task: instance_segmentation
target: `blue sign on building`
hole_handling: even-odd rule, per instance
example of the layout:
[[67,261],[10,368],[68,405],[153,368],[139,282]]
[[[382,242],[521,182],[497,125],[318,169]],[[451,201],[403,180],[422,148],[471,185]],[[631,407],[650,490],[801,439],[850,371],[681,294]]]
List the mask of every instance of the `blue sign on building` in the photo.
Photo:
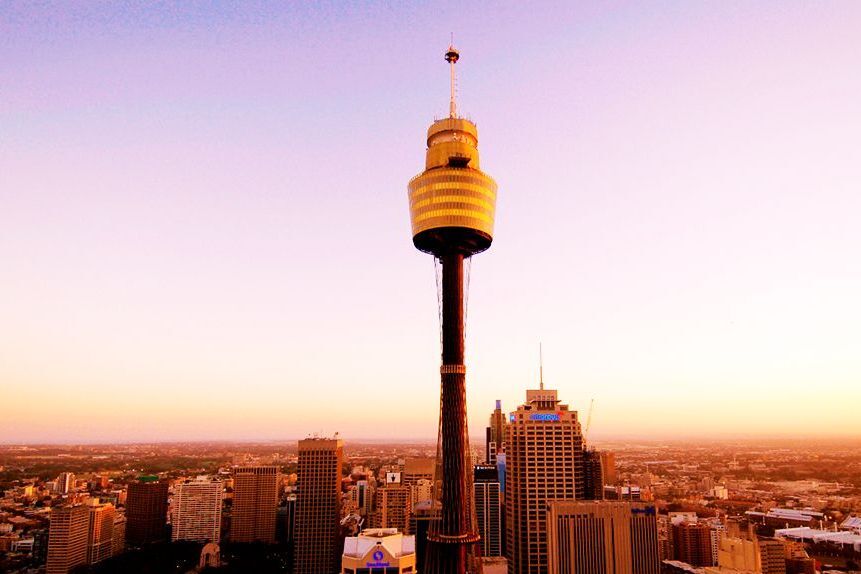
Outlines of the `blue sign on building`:
[[560,415],[556,413],[534,413],[530,415],[530,420],[535,421],[545,421],[543,422],[552,421],[560,421]]

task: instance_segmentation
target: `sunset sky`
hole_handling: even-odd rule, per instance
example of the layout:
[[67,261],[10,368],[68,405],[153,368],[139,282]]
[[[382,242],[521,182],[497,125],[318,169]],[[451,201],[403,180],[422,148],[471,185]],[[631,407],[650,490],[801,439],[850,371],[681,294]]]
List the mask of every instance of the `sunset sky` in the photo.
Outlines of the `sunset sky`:
[[493,248],[473,260],[467,323],[467,381],[471,433],[481,435],[496,398],[512,411],[538,380],[538,346],[543,341],[545,382],[583,416],[594,397],[592,438],[861,435],[861,2],[780,2],[388,3],[66,2],[0,3],[0,442],[173,440],[178,439],[294,439],[316,432],[354,438],[435,438],[439,404],[439,336],[433,260],[411,244],[405,184],[423,169],[426,128],[448,109],[448,68],[442,57],[452,32],[459,50],[459,109],[478,124],[482,166],[500,185]]

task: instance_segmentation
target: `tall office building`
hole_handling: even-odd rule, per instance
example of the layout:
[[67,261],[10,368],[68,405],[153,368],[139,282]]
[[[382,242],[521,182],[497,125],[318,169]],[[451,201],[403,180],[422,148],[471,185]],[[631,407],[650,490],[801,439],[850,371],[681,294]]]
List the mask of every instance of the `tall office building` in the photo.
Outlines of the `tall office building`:
[[244,543],[258,542],[275,543],[275,523],[279,492],[279,471],[277,466],[247,466],[245,467],[235,467],[233,475],[233,501],[230,528],[230,541]]
[[493,465],[476,465],[474,471],[474,495],[478,529],[481,536],[482,557],[497,557],[502,555],[502,519],[503,513],[502,502],[500,498],[500,486],[497,467]]
[[583,498],[587,500],[602,500],[604,497],[604,486],[603,473],[600,452],[593,449],[586,449],[583,453],[583,466],[584,488]]
[[137,481],[129,484],[126,502],[126,538],[129,545],[138,546],[152,542],[163,541],[165,537],[168,497],[168,482],[159,481],[157,476],[140,476]]
[[402,483],[408,486],[420,479],[433,480],[435,471],[435,466],[436,462],[434,458],[430,457],[407,457],[404,462],[402,474]]
[[115,508],[111,503],[99,504],[97,500],[93,500],[87,507],[89,512],[88,529],[87,560],[88,564],[96,564],[113,556],[113,545],[114,525],[117,513]]
[[672,534],[674,555],[675,559],[697,567],[714,566],[714,558],[712,546],[711,531],[710,525],[702,521],[683,520],[672,525]]
[[74,490],[76,482],[76,478],[74,474],[70,472],[62,472],[58,477],[56,483],[56,491],[61,494],[66,494]]
[[119,512],[115,514],[112,535],[112,556],[117,556],[121,554],[125,551],[126,541],[126,528],[127,520],[125,514],[120,514]]
[[377,529],[389,529],[394,528],[403,533],[408,533],[411,508],[410,500],[411,496],[410,488],[396,482],[377,489],[375,493],[375,507],[370,517],[370,527]]
[[617,477],[615,457],[615,453],[611,451],[600,451],[600,456],[604,481],[604,485],[615,485],[617,481]]
[[295,528],[295,521],[297,498],[295,495],[289,495],[283,505],[278,507],[276,511],[276,543],[289,545],[294,542]]
[[582,500],[584,496],[583,443],[580,423],[576,411],[569,410],[568,405],[561,404],[556,390],[545,389],[542,380],[539,389],[527,390],[526,401],[512,414],[507,429],[505,496],[506,514],[506,553],[511,574],[546,574],[548,567],[546,521],[546,503],[551,500]]
[[489,464],[496,464],[497,460],[497,455],[505,450],[505,438],[506,416],[502,409],[501,400],[496,400],[496,405],[494,410],[490,416],[489,426],[487,427],[485,461]]
[[223,490],[223,481],[217,478],[199,477],[197,479],[176,485],[171,505],[172,540],[177,541],[220,542],[221,525]]
[[588,502],[566,501],[550,501],[547,506],[547,513],[549,574],[660,574],[656,510],[652,504],[599,501]]
[[86,565],[88,541],[89,511],[86,506],[78,505],[51,508],[48,540],[46,574],[67,574],[73,569],[79,566]]
[[341,471],[343,460],[343,442],[339,439],[310,438],[298,441],[298,489],[296,519],[296,560],[295,574],[331,574],[339,571],[341,551],[338,544]]

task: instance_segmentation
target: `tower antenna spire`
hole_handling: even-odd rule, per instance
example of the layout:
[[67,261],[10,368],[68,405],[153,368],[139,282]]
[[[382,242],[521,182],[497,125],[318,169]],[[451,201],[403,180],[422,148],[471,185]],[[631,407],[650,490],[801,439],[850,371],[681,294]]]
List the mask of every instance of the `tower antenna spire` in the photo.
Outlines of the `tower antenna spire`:
[[450,100],[449,117],[453,118],[457,117],[456,108],[456,82],[455,65],[459,58],[459,52],[453,47],[453,32],[451,38],[451,43],[445,55],[446,61],[450,63]]
[[542,343],[539,343],[540,365],[540,390],[544,390],[543,373],[543,347]]

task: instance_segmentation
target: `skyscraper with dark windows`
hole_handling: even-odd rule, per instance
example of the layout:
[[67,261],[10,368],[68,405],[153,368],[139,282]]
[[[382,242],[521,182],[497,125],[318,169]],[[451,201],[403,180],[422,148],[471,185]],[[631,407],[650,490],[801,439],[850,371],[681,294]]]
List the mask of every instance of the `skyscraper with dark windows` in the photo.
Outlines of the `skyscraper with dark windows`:
[[295,541],[296,549],[295,574],[325,574],[339,571],[342,550],[339,546],[339,514],[341,483],[341,469],[343,461],[343,443],[340,439],[308,438],[298,442],[298,486]]
[[230,533],[231,542],[249,543],[253,542],[274,543],[276,531],[276,508],[278,504],[279,470],[277,466],[248,466],[234,468],[234,489]]
[[498,454],[505,451],[505,440],[506,414],[503,412],[500,400],[496,400],[496,406],[490,417],[489,425],[486,430],[486,446],[485,461],[489,464],[496,464]]
[[160,480],[155,476],[140,476],[138,480],[129,484],[126,501],[126,539],[129,545],[138,546],[148,543],[164,541],[166,537],[166,524],[168,505],[168,483]]
[[604,484],[602,466],[600,452],[590,448],[583,451],[583,459],[584,493],[583,498],[587,500],[602,500],[604,497]]
[[583,461],[583,438],[577,413],[559,401],[557,390],[545,389],[542,381],[539,389],[526,390],[526,402],[511,415],[506,434],[506,462],[505,497],[506,519],[506,551],[510,574],[546,574],[548,566],[547,547],[547,502],[553,500],[583,500],[585,492]]

